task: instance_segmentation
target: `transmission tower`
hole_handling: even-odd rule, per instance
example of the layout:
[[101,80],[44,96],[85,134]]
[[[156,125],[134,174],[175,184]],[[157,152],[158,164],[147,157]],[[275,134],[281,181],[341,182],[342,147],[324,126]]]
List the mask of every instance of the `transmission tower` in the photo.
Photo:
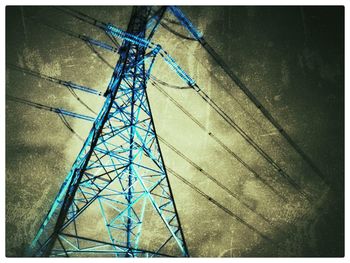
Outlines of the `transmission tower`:
[[[134,40],[146,38],[146,30],[156,28],[165,9],[153,17],[152,27],[149,22],[152,9],[148,7],[134,7],[126,32],[114,30],[115,34],[124,34],[125,39],[119,49],[120,56],[105,94],[105,102],[96,119],[84,144],[31,245],[29,253],[33,256],[104,256],[135,257],[174,256],[189,256],[185,241],[158,141],[146,90],[146,85],[153,64],[160,47],[156,46],[146,53],[148,46]],[[155,33],[151,30],[148,39]]]
[[[14,97],[10,99],[37,108],[57,113],[65,125],[76,134],[64,117],[69,116],[94,123],[75,161],[29,249],[28,254],[34,256],[103,256],[129,257],[189,256],[158,140],[146,90],[148,79],[153,84],[159,83],[169,87],[180,89],[192,89],[238,134],[290,185],[295,189],[296,193],[311,204],[313,200],[293,178],[231,117],[188,75],[160,45],[154,44],[151,40],[159,25],[182,38],[197,41],[232,80],[237,85],[310,167],[322,178],[323,176],[313,162],[289,136],[280,125],[230,69],[181,10],[174,6],[158,8],[155,12],[151,7],[134,7],[126,31],[77,11],[66,9],[64,11],[75,18],[101,29],[107,34],[113,45],[54,26],[50,27],[82,40],[90,46],[97,46],[111,52],[118,52],[120,57],[114,69],[112,77],[104,94],[105,102],[96,118]],[[285,202],[289,201],[281,194],[242,159],[171,97],[169,98],[174,104],[262,183]],[[161,137],[159,138],[165,145],[227,193],[239,201],[242,205],[267,223],[271,224],[268,218],[245,202],[235,193]],[[219,208],[265,240],[271,241],[269,237],[168,167],[169,172]],[[187,86],[172,86],[150,74],[156,58],[161,57],[171,69],[185,82]],[[101,92],[97,90],[14,66],[16,69],[66,87],[82,103],[73,90],[77,90],[100,96]],[[190,33],[190,37],[177,32],[161,21],[167,9],[178,20],[169,22],[182,26]],[[121,45],[117,42],[117,38],[123,41]]]

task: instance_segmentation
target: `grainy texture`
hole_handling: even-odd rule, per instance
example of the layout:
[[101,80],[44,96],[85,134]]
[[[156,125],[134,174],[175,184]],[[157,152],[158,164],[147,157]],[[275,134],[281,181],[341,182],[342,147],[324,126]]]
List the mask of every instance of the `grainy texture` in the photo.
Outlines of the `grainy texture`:
[[[193,7],[187,6],[182,9],[204,34],[207,40],[232,68],[242,80],[325,174],[331,186],[329,190],[258,111],[197,43],[181,39],[161,28],[153,41],[159,42],[217,103],[302,185],[303,189],[317,200],[312,206],[308,205],[255,151],[191,90],[177,90],[165,89],[213,133],[238,154],[289,200],[288,205],[282,202],[195,124],[189,119],[155,88],[149,85],[148,90],[154,119],[158,133],[270,220],[274,226],[265,223],[175,154],[165,145],[161,144],[165,162],[192,183],[274,240],[275,244],[265,241],[171,175],[170,179],[191,256],[198,257],[265,256],[344,256],[344,67],[344,7]],[[81,146],[81,142],[63,125],[57,115],[7,101],[6,106],[6,256],[21,256],[32,239]],[[39,23],[47,22],[106,41],[103,33],[53,8],[47,7],[6,7],[6,62],[104,91],[113,70],[81,41]],[[66,108],[73,111],[91,115],[67,90],[51,83],[14,70],[8,67],[6,71],[6,94],[49,105]],[[132,7],[74,7],[96,18],[126,28]],[[159,78],[172,84],[183,85],[163,62],[157,62],[153,72]],[[74,129],[85,138],[91,125],[78,120],[69,120]],[[96,112],[103,103],[90,95],[78,93]],[[113,66],[119,57],[100,50],[101,55]],[[179,27],[168,25],[183,33]]]

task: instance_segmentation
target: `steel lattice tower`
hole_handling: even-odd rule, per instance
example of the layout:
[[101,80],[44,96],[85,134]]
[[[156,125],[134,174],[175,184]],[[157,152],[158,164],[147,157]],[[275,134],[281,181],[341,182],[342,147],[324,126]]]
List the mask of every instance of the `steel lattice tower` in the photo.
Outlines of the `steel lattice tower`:
[[[88,136],[36,236],[28,252],[33,256],[116,256],[125,257],[148,256],[188,256],[187,249],[158,141],[146,90],[146,85],[158,48],[153,49],[147,53],[146,47],[132,41],[124,41],[119,51],[120,58],[117,64],[105,95],[106,99],[102,108],[95,120]],[[144,39],[151,7],[134,7],[126,33]],[[142,240],[141,231],[149,231],[146,242]]]

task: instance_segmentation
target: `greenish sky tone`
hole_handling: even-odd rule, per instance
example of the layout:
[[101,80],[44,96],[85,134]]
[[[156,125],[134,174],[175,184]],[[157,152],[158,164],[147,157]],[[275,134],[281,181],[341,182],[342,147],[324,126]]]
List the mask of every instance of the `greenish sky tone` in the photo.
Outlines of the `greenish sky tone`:
[[[311,206],[302,198],[229,126],[192,90],[164,89],[232,150],[238,154],[289,201],[284,203],[185,115],[166,97],[153,86],[147,86],[155,124],[159,135],[174,145],[193,161],[266,217],[271,223],[266,223],[213,183],[161,142],[161,147],[166,164],[193,184],[271,238],[275,243],[265,241],[173,176],[169,177],[191,257],[326,256],[344,256],[344,7],[197,7],[185,6],[183,10],[232,69],[280,123],[301,148],[310,156],[327,177],[331,187],[327,188],[245,96],[213,61],[198,43],[180,38],[160,27],[153,42],[160,43],[215,101],[275,160],[316,200]],[[6,105],[6,256],[23,256],[26,247],[32,239],[82,145],[81,141],[64,126],[58,116],[7,100]],[[108,41],[102,32],[71,17],[53,7],[6,7],[6,63],[23,67],[48,75],[105,91],[113,70],[106,64],[115,65],[119,57],[99,49],[106,63],[81,41],[44,25],[49,23],[102,40]],[[66,89],[15,70],[8,66],[6,70],[6,94],[92,116]],[[132,7],[103,7],[73,7],[98,19],[126,28]],[[153,72],[159,79],[175,85],[183,85],[173,72],[169,71],[165,63],[158,61]],[[70,125],[84,138],[92,124],[69,118]],[[97,113],[103,102],[89,95],[78,94]],[[181,33],[186,33],[175,25],[169,24]]]

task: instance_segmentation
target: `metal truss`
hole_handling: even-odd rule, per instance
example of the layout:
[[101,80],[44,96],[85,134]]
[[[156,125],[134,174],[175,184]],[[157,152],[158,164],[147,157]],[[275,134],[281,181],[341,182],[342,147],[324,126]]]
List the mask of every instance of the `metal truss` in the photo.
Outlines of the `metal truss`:
[[[154,12],[150,7],[134,7],[127,30],[123,30],[109,23],[102,22],[76,11],[67,11],[76,18],[102,29],[114,44],[113,46],[87,36],[51,26],[87,43],[114,53],[118,52],[120,56],[107,89],[105,93],[84,86],[16,67],[32,75],[66,87],[71,91],[77,90],[106,98],[104,104],[96,118],[12,97],[13,100],[57,113],[69,129],[63,115],[94,122],[86,140],[29,249],[28,256],[77,256],[140,257],[189,256],[183,232],[174,201],[157,136],[147,95],[146,88],[156,56],[160,56],[179,77],[202,98],[294,187],[307,199],[309,198],[281,167],[251,139],[195,82],[160,45],[153,43],[151,39],[159,25],[164,14],[168,9],[190,34],[191,38],[174,32],[180,37],[198,41],[224,71],[248,97],[314,171],[323,177],[320,171],[263,106],[238,78],[205,40],[202,33],[195,27],[179,8],[172,6],[160,8]],[[230,215],[264,238],[268,238],[207,195],[170,169],[168,170],[186,184]],[[117,37],[123,41],[122,46],[116,41]]]
[[[33,256],[106,256],[129,257],[187,256],[188,252],[158,141],[146,90],[146,86],[156,56],[161,49],[157,46],[146,51],[148,47],[125,38],[119,50],[120,58],[117,64],[105,95],[105,103],[95,120],[88,136],[38,232],[31,245],[29,253]],[[136,7],[133,12],[126,35],[144,39],[150,8],[146,7]],[[144,229],[154,233],[154,235],[141,236]]]

